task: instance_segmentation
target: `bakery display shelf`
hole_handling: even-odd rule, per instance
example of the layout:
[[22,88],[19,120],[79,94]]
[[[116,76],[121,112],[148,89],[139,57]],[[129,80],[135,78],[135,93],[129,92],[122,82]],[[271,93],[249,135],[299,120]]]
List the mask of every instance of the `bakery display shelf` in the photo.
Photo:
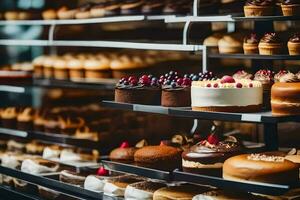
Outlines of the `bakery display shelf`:
[[101,79],[97,80],[79,79],[73,81],[69,80],[46,79],[41,78],[34,78],[33,81],[33,86],[54,88],[53,87],[58,88],[56,87],[62,88],[89,89],[100,90],[107,89],[109,90],[114,89],[115,85],[118,81],[115,79]]
[[300,16],[269,16],[249,17],[244,17],[244,13],[241,13],[237,14],[222,15],[208,16],[174,16],[166,17],[165,19],[165,23],[177,23],[196,22],[229,22],[248,21],[291,21],[300,20]]
[[133,163],[130,164],[117,162],[108,160],[101,160],[101,161],[105,168],[112,171],[122,172],[132,174],[149,178],[163,180],[167,181],[171,181],[172,179],[172,172],[170,171],[166,171],[138,166]]
[[79,139],[72,136],[70,136],[62,134],[49,133],[33,131],[23,131],[12,129],[2,128],[1,126],[0,130],[0,134],[2,134],[19,137],[27,138],[31,139],[35,139],[49,143],[60,144],[82,148],[89,149],[97,149],[103,153],[107,153],[109,150],[105,143],[103,143],[91,140],[85,139]]
[[69,40],[30,40],[0,39],[0,45],[5,46],[53,46],[76,47],[109,48],[124,48],[129,49],[152,50],[159,50],[180,51],[193,52],[197,51],[201,51],[206,48],[202,45],[198,45],[174,43],[167,43],[159,42],[155,43],[137,42],[128,41],[124,42],[114,41],[81,41],[75,40],[77,41]]
[[1,185],[0,186],[0,194],[1,198],[8,200],[22,199],[23,200],[41,200],[43,199],[39,197],[32,194],[28,194],[17,190],[9,186]]
[[260,60],[300,60],[300,56],[281,55],[261,55],[255,54],[251,55],[241,54],[217,54],[213,53],[213,54],[208,53],[208,55],[206,55],[210,58],[226,58],[239,59],[243,59]]
[[250,192],[262,194],[278,196],[278,195],[282,195],[289,191],[289,190],[294,188],[298,186],[281,185],[277,184],[262,183],[256,182],[239,182],[228,180],[224,180],[223,178],[203,175],[195,174],[184,172],[177,170],[176,169],[173,173],[173,180],[176,181],[180,181],[192,183],[197,184],[209,185],[222,189],[232,189]]
[[236,113],[214,112],[206,112],[194,111],[189,107],[172,108],[160,106],[135,104],[121,103],[111,101],[102,101],[102,105],[109,108],[126,110],[151,113],[163,114],[181,117],[185,117],[197,119],[217,120],[226,121],[246,122],[259,123],[275,123],[295,121],[297,122],[300,121],[300,116],[290,116],[274,117],[270,111],[263,112],[257,113]]
[[26,88],[21,86],[7,85],[0,85],[0,92],[4,92],[17,93],[24,93],[26,92]]
[[23,180],[33,184],[42,186],[59,192],[64,194],[82,199],[97,199],[101,200],[103,199],[103,195],[102,193],[98,193],[86,190],[82,188],[68,184],[49,178],[45,177],[22,172],[19,170],[17,170],[1,166],[0,167],[0,173],[6,175]]

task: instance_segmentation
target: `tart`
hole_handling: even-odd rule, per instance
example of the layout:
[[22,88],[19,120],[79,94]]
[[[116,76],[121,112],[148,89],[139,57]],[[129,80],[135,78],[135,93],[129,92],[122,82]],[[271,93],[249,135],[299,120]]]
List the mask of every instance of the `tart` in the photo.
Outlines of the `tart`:
[[226,35],[222,37],[218,42],[219,53],[228,54],[240,53],[243,52],[243,44],[239,37],[240,36],[234,35]]
[[259,43],[259,54],[262,55],[274,55],[282,53],[283,45],[283,44],[280,38],[277,33],[272,32],[274,33],[266,33],[261,39]]
[[282,4],[281,5],[282,12],[284,16],[299,16],[300,14],[300,1],[298,0],[283,0]]
[[259,50],[258,52],[258,47],[259,41],[256,34],[252,34],[250,35],[245,37],[244,40],[243,46],[244,52],[244,54],[258,54]]
[[160,105],[161,99],[161,93],[160,86],[158,82],[158,79],[149,75],[143,75],[143,76],[139,78],[139,79],[133,76],[131,76],[128,78],[122,78],[117,85],[115,89],[115,100],[116,102],[127,103],[146,104],[151,105]]
[[300,55],[300,34],[298,33],[294,34],[289,40],[287,46],[288,44],[289,55]]
[[29,107],[27,108],[26,108],[19,113],[18,112],[17,121],[17,127],[18,129],[26,131],[33,130],[33,122],[35,113],[33,109]]
[[275,2],[272,0],[247,0],[245,5],[244,7],[244,11],[245,17],[249,17],[264,16],[271,16],[274,14],[274,10]]

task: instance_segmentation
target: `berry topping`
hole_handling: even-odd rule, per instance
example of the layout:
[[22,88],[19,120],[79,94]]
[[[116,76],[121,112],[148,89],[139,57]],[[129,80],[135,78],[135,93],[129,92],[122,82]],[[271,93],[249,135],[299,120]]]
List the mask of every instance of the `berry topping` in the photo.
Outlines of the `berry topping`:
[[253,86],[252,82],[251,84],[250,82],[249,87],[252,88]]
[[109,171],[107,170],[102,166],[97,170],[97,175],[100,176],[108,176],[109,175]]
[[183,81],[183,79],[182,78],[178,78],[176,81],[178,85],[182,85]]
[[128,148],[129,146],[129,145],[128,141],[124,141],[124,143],[123,141],[120,147],[121,148]]
[[139,82],[143,85],[150,85],[151,82],[148,76],[147,75],[143,75],[139,80]]
[[176,88],[177,85],[176,82],[172,82],[171,85],[172,88]]
[[242,88],[244,86],[240,83],[237,83],[236,86],[238,88]]
[[217,135],[213,133],[209,135],[207,139],[208,142],[213,145],[217,145],[219,143],[219,139]]
[[182,85],[187,86],[191,86],[191,80],[188,78],[183,78],[183,82]]
[[138,79],[134,76],[130,76],[128,79],[129,83],[130,82],[133,80],[137,80]]
[[161,141],[160,144],[160,146],[165,146],[166,145],[164,141]]
[[205,86],[210,88],[211,86],[211,84],[209,83]]
[[222,84],[227,83],[235,83],[235,79],[233,77],[229,76],[223,76],[221,82]]
[[212,86],[215,88],[218,88],[218,83],[216,83]]

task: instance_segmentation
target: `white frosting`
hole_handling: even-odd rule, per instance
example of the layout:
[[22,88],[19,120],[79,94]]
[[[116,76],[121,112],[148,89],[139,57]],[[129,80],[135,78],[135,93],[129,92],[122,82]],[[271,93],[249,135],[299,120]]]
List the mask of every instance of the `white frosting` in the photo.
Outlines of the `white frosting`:
[[191,89],[191,96],[192,106],[194,107],[198,107],[221,106],[241,106],[258,105],[262,104],[263,100],[263,91],[262,87],[244,88],[207,88],[192,86]]
[[60,161],[64,162],[69,161],[77,161],[82,160],[79,154],[78,154],[73,151],[68,149],[65,149],[61,151],[60,157]]
[[23,161],[21,167],[21,171],[24,172],[32,174],[39,174],[52,172],[56,172],[58,170],[58,166],[57,166],[53,168],[47,167],[39,164],[30,159],[27,159]]
[[105,180],[103,179],[97,178],[97,177],[93,175],[90,175],[86,177],[84,184],[84,189],[85,189],[97,192],[103,192],[105,183]]
[[186,160],[182,160],[182,165],[183,167],[194,168],[221,168],[223,167],[223,163],[206,164],[203,164],[199,162],[188,161]]
[[109,196],[124,196],[125,190],[125,188],[118,187],[118,186],[110,182],[106,182],[103,189],[104,193],[105,194]]
[[146,191],[135,188],[129,185],[126,188],[124,196],[125,198],[125,200],[152,200],[153,198],[153,193]]
[[52,149],[48,147],[45,147],[44,151],[43,149],[43,153],[42,157],[45,159],[59,158],[60,152],[61,152],[60,150]]

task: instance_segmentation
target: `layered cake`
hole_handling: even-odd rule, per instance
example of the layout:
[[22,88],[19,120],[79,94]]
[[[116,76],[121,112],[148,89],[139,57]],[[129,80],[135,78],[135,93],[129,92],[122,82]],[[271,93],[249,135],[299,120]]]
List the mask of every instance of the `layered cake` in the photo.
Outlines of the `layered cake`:
[[248,79],[237,80],[230,76],[225,76],[221,79],[210,81],[192,81],[191,93],[192,109],[196,111],[206,111],[229,112],[256,112],[261,110],[263,102],[263,91],[261,83],[257,81],[253,81]]
[[123,142],[120,147],[115,149],[110,153],[109,158],[113,161],[121,162],[126,163],[128,163],[133,162],[134,158],[134,154],[137,150],[137,148],[135,147],[130,147],[129,143],[126,141],[127,142]]
[[125,193],[124,195],[125,199],[136,200],[151,200],[153,199],[153,195],[155,191],[161,188],[166,187],[166,184],[160,183],[159,182],[143,181],[144,182],[139,182],[131,184],[126,187]]
[[158,79],[149,75],[143,75],[143,76],[139,78],[139,79],[133,76],[131,76],[128,78],[122,78],[117,85],[115,89],[115,102],[130,103],[145,104],[156,105],[160,105],[161,97],[161,93],[160,86],[158,82]]
[[299,115],[300,113],[300,81],[296,75],[290,72],[285,74],[280,72],[281,73],[276,74],[275,78],[277,82],[272,86],[271,93],[271,97],[272,115],[278,116],[295,115]]
[[218,136],[214,134],[209,135],[207,139],[200,142],[193,146],[189,150],[182,152],[182,162],[183,170],[187,172],[202,174],[212,175],[217,176],[221,176],[222,172],[222,168],[224,161],[228,158],[241,152],[241,146],[237,140],[232,136],[226,138],[221,141]]
[[239,181],[243,182],[252,181],[279,184],[293,184],[298,183],[299,179],[299,164],[297,164],[287,160],[282,156],[273,155],[270,153],[263,153],[259,154],[245,154],[232,157],[226,160],[223,166],[223,178],[229,180]]

